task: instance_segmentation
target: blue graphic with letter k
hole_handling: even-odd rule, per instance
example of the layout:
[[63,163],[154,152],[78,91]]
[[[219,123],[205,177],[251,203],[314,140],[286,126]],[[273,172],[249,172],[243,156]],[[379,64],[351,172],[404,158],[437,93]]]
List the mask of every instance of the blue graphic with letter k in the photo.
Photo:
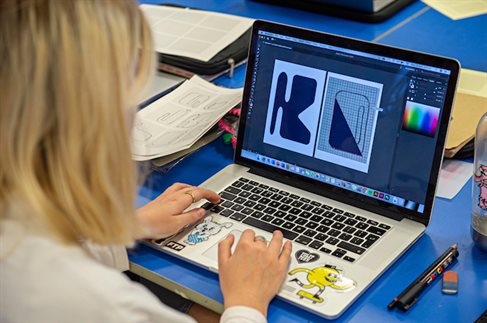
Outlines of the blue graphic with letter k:
[[274,134],[276,126],[277,116],[280,107],[282,110],[282,118],[279,133],[282,138],[301,143],[306,145],[310,143],[311,134],[306,125],[302,123],[298,116],[314,103],[317,85],[317,80],[299,75],[295,75],[293,78],[290,98],[287,102],[285,96],[288,77],[286,73],[282,72],[279,76],[277,81],[275,97],[270,128],[270,133]]

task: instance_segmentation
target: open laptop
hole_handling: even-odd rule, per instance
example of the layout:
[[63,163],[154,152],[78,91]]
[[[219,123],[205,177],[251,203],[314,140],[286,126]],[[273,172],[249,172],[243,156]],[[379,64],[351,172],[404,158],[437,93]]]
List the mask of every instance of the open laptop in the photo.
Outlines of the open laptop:
[[243,230],[251,228],[268,239],[276,228],[281,230],[285,238],[293,241],[293,254],[288,273],[278,297],[327,318],[336,318],[423,234],[430,219],[460,64],[454,60],[268,22],[256,21],[253,28],[243,98],[237,145],[234,158],[235,162],[207,180],[202,186],[220,193],[223,202],[218,205],[204,204],[209,215],[197,224],[170,238],[154,241],[151,245],[198,265],[217,272],[217,244],[231,232],[238,238]]

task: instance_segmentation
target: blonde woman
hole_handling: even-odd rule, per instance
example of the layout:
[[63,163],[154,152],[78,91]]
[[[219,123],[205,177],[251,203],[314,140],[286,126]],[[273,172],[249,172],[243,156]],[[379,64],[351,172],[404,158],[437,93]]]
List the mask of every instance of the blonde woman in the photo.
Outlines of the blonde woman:
[[[102,246],[132,245],[136,238],[159,237],[173,233],[204,216],[203,210],[198,208],[185,212],[194,198],[218,202],[220,198],[214,192],[182,184],[175,184],[154,201],[138,211],[133,209],[136,184],[136,172],[130,157],[129,135],[136,104],[153,71],[153,59],[150,30],[135,1],[126,0],[1,0],[0,6],[0,322],[48,321],[53,322],[113,322],[192,321],[190,317],[166,307],[140,285],[132,282],[119,272],[99,263],[80,246],[86,243]],[[227,322],[264,321],[268,305],[284,278],[291,251],[290,242],[283,244],[282,234],[277,231],[268,246],[249,230],[244,232],[235,252],[230,253],[234,238],[230,236],[219,245],[220,280],[226,309],[220,320]]]

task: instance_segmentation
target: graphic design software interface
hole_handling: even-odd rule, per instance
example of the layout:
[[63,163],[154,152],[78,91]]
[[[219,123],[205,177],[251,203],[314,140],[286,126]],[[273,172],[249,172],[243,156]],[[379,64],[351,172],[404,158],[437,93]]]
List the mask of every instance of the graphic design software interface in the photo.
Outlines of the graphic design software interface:
[[438,126],[445,97],[450,71],[433,67],[314,42],[268,32],[260,31],[257,42],[255,62],[249,96],[247,122],[241,156],[275,167],[406,208],[423,212],[437,138]]

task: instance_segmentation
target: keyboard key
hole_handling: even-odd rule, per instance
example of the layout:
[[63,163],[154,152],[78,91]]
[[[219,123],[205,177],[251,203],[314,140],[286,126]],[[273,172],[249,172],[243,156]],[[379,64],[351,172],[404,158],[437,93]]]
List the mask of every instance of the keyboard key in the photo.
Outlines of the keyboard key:
[[329,229],[328,235],[333,236],[331,237],[336,237],[340,235],[341,232],[337,230],[333,229],[331,229],[330,231]]
[[272,196],[274,193],[270,191],[265,191],[261,193],[261,196],[267,197],[268,198],[272,197]]
[[251,193],[247,191],[242,191],[239,195],[240,197],[247,198],[251,195]]
[[280,206],[279,209],[283,211],[287,211],[292,208],[290,207],[292,206],[286,205],[288,204],[284,204]]
[[290,198],[294,199],[298,199],[301,197],[295,194],[290,194]]
[[236,204],[232,206],[231,209],[237,211],[239,211],[243,209],[244,208],[243,206],[239,204]]
[[245,182],[249,182],[249,179],[241,177],[242,178],[239,178],[240,181]]
[[315,236],[315,239],[322,241],[325,241],[327,237],[325,234],[319,233]]
[[311,237],[315,236],[317,232],[313,230],[309,229],[307,230],[303,233],[303,234],[309,237]]
[[291,205],[292,206],[297,207],[301,207],[304,203],[298,200],[296,200],[292,202]]
[[266,189],[270,188],[269,187],[268,185],[262,184],[257,185],[261,188]]
[[269,188],[270,191],[276,193],[280,191],[276,188],[272,187]]
[[262,197],[258,202],[262,204],[267,204],[271,202],[272,201],[268,198],[264,197]]
[[355,226],[360,229],[363,230],[364,230],[370,225],[368,225],[363,222],[360,222],[355,225]]
[[266,206],[262,204],[258,204],[254,206],[254,209],[260,211],[264,210],[266,207]]
[[343,257],[346,253],[346,251],[342,249],[339,249],[339,248],[335,250],[332,254],[332,255],[337,257],[339,258]]
[[221,192],[220,194],[221,198],[225,199],[226,200],[230,200],[230,201],[235,199],[236,197],[236,195],[226,192]]
[[365,241],[361,246],[364,248],[368,248],[374,244],[376,242],[372,240],[365,240]]
[[295,241],[301,244],[306,245],[308,244],[313,240],[310,238],[302,235],[298,237]]
[[299,215],[297,214],[301,213],[301,210],[297,208],[293,207],[294,208],[291,208],[288,212],[294,215]]
[[356,224],[357,222],[357,220],[351,219],[347,219],[344,223],[348,225],[351,225],[352,226]]
[[242,192],[242,190],[238,188],[231,186],[228,187],[224,189],[226,190],[224,191],[237,195],[241,192]]
[[274,216],[281,218],[282,218],[286,215],[288,214],[282,211],[278,210],[274,213]]
[[381,236],[386,232],[385,230],[375,227],[372,226],[368,228],[367,231],[374,234]]
[[256,203],[256,202],[249,200],[247,200],[244,204],[244,206],[248,207],[252,207],[257,204]]
[[352,237],[353,236],[347,233],[343,233],[338,237],[342,240],[347,241],[351,239]]
[[391,227],[391,226],[384,224],[380,223],[382,224],[379,224],[379,228],[381,228],[385,230],[389,230]]
[[323,221],[323,217],[322,217],[318,215],[314,215],[310,217],[309,220],[316,222],[321,222],[322,219]]
[[250,182],[248,182],[252,185],[257,186],[260,184],[258,182],[250,180]]
[[326,210],[331,210],[334,209],[330,206],[325,204],[324,203],[321,207],[325,209]]
[[357,229],[350,226],[348,226],[344,228],[343,231],[350,234],[354,233]]
[[340,214],[343,214],[345,212],[342,210],[337,208],[333,208],[333,212]]
[[241,188],[243,189],[241,190],[247,191],[251,191],[254,187],[255,186],[248,184],[243,185]]
[[379,238],[380,237],[372,234],[370,234],[365,238],[366,240],[377,241]]
[[311,201],[309,199],[302,197],[301,196],[300,201],[301,201],[305,203],[309,203]]
[[205,203],[200,207],[206,210],[211,210],[209,209],[213,208],[214,204],[209,202],[207,202]]
[[323,216],[330,219],[334,218],[335,215],[336,217],[336,213],[329,211],[325,211],[323,214]]
[[361,216],[356,216],[355,219],[362,222],[365,222],[367,219]]
[[252,189],[251,192],[255,194],[261,194],[264,190],[260,188],[256,187]]
[[345,212],[344,215],[351,218],[355,217],[355,214],[349,212]]
[[293,199],[287,197],[283,197],[285,198],[282,198],[280,202],[283,203],[287,204],[291,204],[293,201]]
[[276,230],[280,230],[283,234],[284,238],[290,240],[294,240],[298,235],[298,234],[285,229],[281,228],[269,223],[261,221],[251,217],[248,217],[242,222],[249,225],[263,230],[269,232],[273,233]]
[[225,209],[222,206],[216,205],[214,207],[210,209],[210,211],[215,213],[219,213]]
[[283,197],[283,196],[276,193],[272,195],[271,198],[272,200],[276,201],[280,201]]
[[272,214],[276,212],[276,209],[269,207],[267,207],[267,208],[263,210],[263,212],[268,214]]
[[367,250],[347,242],[341,241],[342,242],[338,243],[338,247],[342,248],[349,251],[353,252],[360,255],[364,253]]
[[293,223],[289,222],[285,222],[282,226],[283,228],[287,229],[291,229],[296,225]]
[[325,220],[321,221],[322,224],[326,226],[330,226],[335,222],[329,219],[323,219]]
[[281,225],[285,222],[284,220],[279,218],[275,218],[272,222],[271,220],[271,223],[277,225]]
[[311,201],[310,204],[316,207],[321,207],[321,203],[315,201]]
[[268,205],[271,207],[276,208],[277,208],[282,204],[280,203],[275,201],[271,201]]
[[317,229],[316,229],[318,232],[325,233],[329,230],[329,228],[323,225],[319,225],[321,226],[317,227]]
[[236,181],[232,184],[232,186],[237,187],[237,188],[242,186],[243,184],[244,186],[244,182],[238,180]]
[[311,221],[309,222],[305,225],[307,228],[314,229],[314,228],[318,227],[318,223],[312,222]]
[[324,247],[319,250],[325,253],[330,254],[332,250],[329,249],[325,247]]
[[234,203],[238,204],[242,204],[242,205],[247,201],[246,199],[241,197],[237,197],[234,201]]
[[289,221],[293,221],[297,219],[297,216],[290,214],[289,214],[285,216],[284,219]]
[[328,243],[332,245],[336,245],[339,241],[339,240],[333,237],[329,237],[326,241]]
[[344,256],[343,259],[345,260],[353,263],[355,260],[354,258],[348,256]]
[[235,212],[228,209],[226,209],[224,210],[219,214],[224,216],[227,217],[233,214]]
[[365,238],[363,237],[367,236],[367,232],[360,230],[359,230],[355,232],[354,235],[360,238]]
[[252,194],[247,198],[250,200],[254,201],[258,201],[261,197],[261,196],[256,194]]
[[289,193],[285,191],[281,190],[280,192],[279,190],[279,194],[280,194],[284,196],[289,196]]
[[318,215],[322,214],[325,210],[320,208],[316,208],[311,211],[311,212],[315,214],[319,214]]
[[322,248],[321,247],[323,244],[323,242],[320,242],[315,240],[313,241],[309,244],[309,247],[316,249]]
[[229,208],[234,205],[234,203],[229,201],[226,201],[220,204],[220,205],[224,207]]
[[336,221],[341,222],[343,222],[348,218],[342,215],[336,215],[333,219]]
[[271,222],[274,218],[273,216],[265,214],[261,219],[263,221],[267,222]]
[[340,230],[346,226],[344,224],[339,222],[335,222],[331,227],[335,229]]
[[350,242],[356,245],[361,245],[364,241],[364,240],[360,238],[355,237],[351,239]]
[[304,211],[311,211],[314,207],[310,204],[303,204],[305,205],[301,206],[301,209]]
[[255,211],[251,214],[251,216],[256,218],[260,218],[265,214],[259,211]]
[[234,214],[230,216],[230,218],[237,221],[241,221],[245,219],[246,217],[246,216],[240,213],[237,212],[235,213]]
[[299,225],[303,225],[307,223],[308,221],[302,218],[299,218],[295,220],[295,223]]
[[253,209],[249,208],[243,208],[245,209],[241,210],[241,213],[247,215],[251,215],[254,211]]
[[299,226],[296,226],[293,230],[294,232],[301,233],[305,231],[306,229],[305,227],[301,226],[297,225]]
[[373,226],[378,226],[379,223],[376,221],[372,220],[368,219],[370,220],[367,220],[367,223]]
[[312,215],[313,214],[307,211],[303,211],[302,213],[301,211],[300,217],[305,218],[310,218]]

